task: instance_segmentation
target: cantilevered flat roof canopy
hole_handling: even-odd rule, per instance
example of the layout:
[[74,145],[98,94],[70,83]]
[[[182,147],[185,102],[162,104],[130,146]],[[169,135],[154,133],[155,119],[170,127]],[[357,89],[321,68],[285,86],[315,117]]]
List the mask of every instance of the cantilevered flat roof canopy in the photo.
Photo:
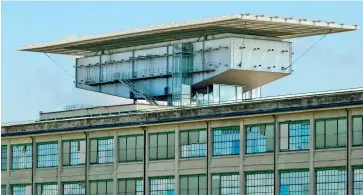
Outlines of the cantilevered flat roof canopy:
[[159,25],[136,29],[124,30],[116,32],[101,34],[85,36],[77,38],[26,46],[17,50],[26,51],[52,53],[75,55],[83,55],[89,52],[96,52],[104,50],[129,47],[184,39],[198,37],[205,33],[212,35],[228,33],[239,34],[253,35],[280,38],[284,39],[326,34],[329,33],[337,33],[359,29],[359,26],[355,25],[336,24],[333,22],[319,21],[321,20],[311,21],[305,19],[283,18],[275,16],[268,16],[244,14],[234,14],[236,15],[209,18],[200,20],[196,20],[177,23]]

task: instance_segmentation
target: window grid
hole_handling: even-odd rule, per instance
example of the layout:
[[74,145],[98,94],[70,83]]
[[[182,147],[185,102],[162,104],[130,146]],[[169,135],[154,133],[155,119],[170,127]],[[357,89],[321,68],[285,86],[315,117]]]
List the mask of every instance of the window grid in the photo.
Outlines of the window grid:
[[143,195],[143,179],[141,178],[129,178],[125,179],[120,179],[118,182],[118,194],[121,195]]
[[[347,122],[346,118],[335,118],[333,119],[322,119],[316,120],[315,125],[315,135],[316,133],[315,143],[316,149],[320,149],[335,148],[344,147],[346,146],[347,134]],[[333,127],[330,127],[331,124],[333,124]]]
[[342,169],[324,169],[320,170],[316,170],[316,186],[317,193],[316,195],[337,194],[346,194],[346,170]]
[[91,149],[92,148],[91,152],[91,156],[96,154],[96,158],[95,162],[91,162],[91,164],[102,164],[111,163],[113,162],[114,154],[113,149],[114,151],[114,141],[113,137],[109,137],[107,138],[95,138],[91,139],[91,144],[92,142],[92,141],[96,141],[97,145],[93,149],[91,145]]
[[353,119],[353,146],[363,146],[363,116],[354,116]]
[[280,172],[280,195],[309,195],[309,172],[308,170],[304,170],[296,171],[298,170],[294,170],[290,171],[286,171]]
[[113,195],[113,181],[111,180],[105,180],[101,181],[90,181],[90,187],[89,194],[92,195]]
[[[24,184],[20,184],[18,185],[12,185],[11,188],[11,195],[27,195],[27,191],[28,190],[26,189],[31,190],[31,185]],[[30,192],[28,192],[28,193],[32,193]]]
[[205,157],[207,154],[207,130],[205,129],[202,129],[198,130],[193,130],[181,131],[180,134],[180,154],[181,158]]
[[85,183],[83,182],[71,182],[69,183],[64,183],[63,186],[63,195],[85,195]]
[[119,162],[132,162],[143,161],[144,149],[144,136],[142,135],[129,135],[127,136],[123,136],[119,137]]
[[274,150],[273,145],[274,147],[273,141],[274,143],[274,124],[260,124],[256,125],[246,125],[246,140],[245,138],[246,144],[246,153],[249,154],[258,153],[262,153],[273,152]]
[[7,193],[6,189],[6,185],[1,185],[1,195],[6,195]]
[[[162,133],[155,133],[149,134],[149,155],[150,160],[159,160],[174,159],[175,155],[175,132],[164,132]],[[165,143],[161,143],[163,140],[163,136],[166,142]]]
[[7,170],[7,145],[2,145],[1,148],[1,170]]
[[[298,151],[307,150],[309,149],[310,137],[310,126],[309,121],[295,121],[291,122],[285,122],[280,124],[280,151]],[[287,137],[281,135],[282,131],[282,125],[287,125]],[[287,143],[287,148],[283,147],[283,143]]]
[[238,173],[232,173],[228,174],[218,174],[212,175],[212,194],[215,195],[239,195],[240,193],[239,188],[240,178]]
[[[63,165],[66,166],[84,165],[85,164],[85,160],[86,146],[86,140],[82,139],[80,140],[67,140],[63,141],[63,154],[66,155],[62,157],[64,158],[68,158],[66,162],[63,159]],[[66,145],[69,147],[65,148],[65,146]],[[81,145],[84,144],[84,146]]]
[[362,195],[363,193],[363,167],[358,167],[360,168],[354,168],[353,171],[353,195]]
[[28,169],[32,168],[32,152],[33,154],[32,148],[33,150],[32,144],[21,144],[17,145],[11,145],[12,151],[11,168],[14,169]]
[[187,175],[185,176],[180,176],[180,195],[206,195],[207,189],[207,182],[206,175]]
[[41,168],[42,167],[54,167],[58,166],[58,143],[56,142],[51,142],[47,143],[38,143],[37,146],[37,167]]
[[248,195],[260,194],[261,195],[274,195],[274,173],[269,171],[265,171],[267,172],[260,172],[246,173],[245,177],[246,181],[245,194]]
[[235,127],[230,127],[214,128],[213,131],[213,156],[234,155],[238,155],[240,152],[240,130],[239,126],[233,126]]
[[46,184],[42,183],[44,184],[36,184],[36,195],[57,195],[58,193],[58,185],[55,183],[50,183]]
[[157,177],[155,178],[150,178],[150,195],[163,195],[167,194],[168,195],[172,195],[175,193],[174,186],[175,181],[173,177]]

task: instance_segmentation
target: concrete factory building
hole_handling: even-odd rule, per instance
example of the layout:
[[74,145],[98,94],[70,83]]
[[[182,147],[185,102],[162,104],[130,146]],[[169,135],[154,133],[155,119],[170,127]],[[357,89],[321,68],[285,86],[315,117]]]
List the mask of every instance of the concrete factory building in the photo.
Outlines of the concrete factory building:
[[[222,195],[226,194],[267,195],[277,194],[286,195],[329,195],[334,194],[363,195],[363,89],[345,90],[264,98],[260,96],[260,87],[292,73],[292,45],[284,39],[344,32],[358,29],[360,27],[321,21],[240,14],[110,33],[23,47],[18,50],[79,56],[75,63],[75,87],[136,100],[135,104],[85,108],[55,112],[41,112],[38,121],[3,125],[1,129],[1,191],[2,195],[139,195],[143,194],[158,195]],[[140,104],[137,100],[146,100],[148,104]]]

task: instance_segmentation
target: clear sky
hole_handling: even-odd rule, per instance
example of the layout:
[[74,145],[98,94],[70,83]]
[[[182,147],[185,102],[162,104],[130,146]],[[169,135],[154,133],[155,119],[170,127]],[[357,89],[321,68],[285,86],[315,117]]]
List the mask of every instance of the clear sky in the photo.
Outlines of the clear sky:
[[[40,111],[50,111],[63,108],[66,104],[91,104],[95,105],[116,104],[126,102],[126,99],[86,91],[75,88],[72,78],[42,53],[36,53],[15,51],[18,47],[30,44],[52,41],[61,39],[71,35],[84,35],[114,31],[131,28],[209,17],[245,13],[260,14],[334,21],[338,23],[357,24],[363,27],[363,2],[216,2],[2,2],[2,71],[1,75],[2,83],[1,89],[2,93],[2,122],[33,120],[37,119]],[[363,29],[359,31],[328,35],[313,49],[293,65],[294,74],[262,87],[262,96],[279,95],[326,90],[363,87]],[[297,57],[322,36],[320,36],[292,40],[294,56]],[[74,57],[59,55],[51,55],[55,60],[73,74]]]

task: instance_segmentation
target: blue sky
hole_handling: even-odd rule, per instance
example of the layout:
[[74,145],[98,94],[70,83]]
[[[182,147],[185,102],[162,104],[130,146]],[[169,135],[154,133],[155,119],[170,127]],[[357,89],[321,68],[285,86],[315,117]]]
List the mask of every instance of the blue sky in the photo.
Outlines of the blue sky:
[[[52,41],[61,39],[71,35],[85,35],[165,23],[241,13],[261,14],[334,21],[338,23],[355,24],[363,26],[363,2],[218,2],[56,2],[8,2],[2,2],[2,65],[1,82],[2,98],[1,102],[2,122],[33,120],[37,119],[40,111],[50,111],[63,108],[66,104],[88,104],[99,105],[123,103],[128,101],[121,98],[89,92],[75,88],[72,78],[43,54],[15,51],[18,47],[30,44]],[[352,32],[328,35],[313,49],[292,66],[295,72],[291,75],[262,87],[262,96],[278,95],[316,91],[348,88],[363,87],[363,57],[362,53],[363,39],[363,30]],[[293,40],[293,51],[296,58],[322,36],[317,36]],[[51,55],[55,60],[73,74],[74,58],[69,56]]]

